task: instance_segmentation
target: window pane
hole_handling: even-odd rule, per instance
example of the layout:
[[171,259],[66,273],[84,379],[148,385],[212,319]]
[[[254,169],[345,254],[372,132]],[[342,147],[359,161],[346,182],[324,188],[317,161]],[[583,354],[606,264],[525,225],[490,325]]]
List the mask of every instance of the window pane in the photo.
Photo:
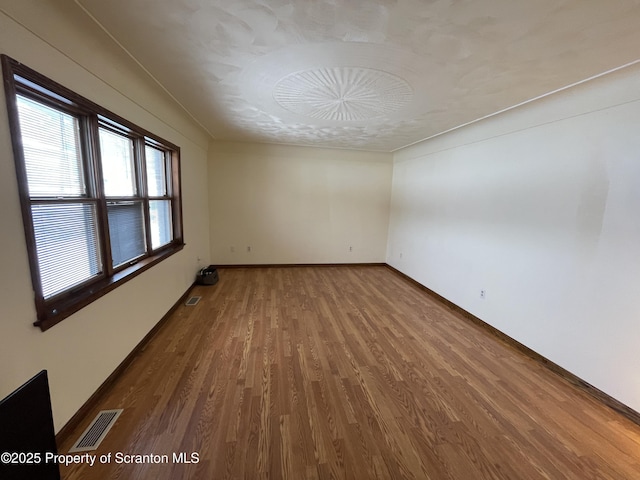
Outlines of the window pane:
[[171,200],[154,200],[149,202],[151,237],[152,249],[156,249],[171,242],[173,239],[173,234],[171,216]]
[[146,146],[145,151],[147,173],[148,193],[149,196],[164,196],[167,194],[166,179],[166,173],[165,152],[156,148]]
[[111,197],[123,197],[136,195],[136,186],[134,162],[134,145],[132,139],[124,136],[101,128],[99,132],[100,140],[100,149],[105,192],[106,196]]
[[91,278],[101,272],[101,261],[97,234],[96,211],[94,205],[78,203],[74,204],[58,204],[32,205],[33,223],[36,241],[36,250],[44,299],[66,290]]
[[21,96],[17,96],[17,102],[29,193],[31,197],[83,196],[86,192],[79,135],[79,123],[77,118],[68,114]]
[[120,266],[133,260],[145,253],[146,248],[144,222],[142,202],[108,202],[107,207],[112,257],[114,267]]

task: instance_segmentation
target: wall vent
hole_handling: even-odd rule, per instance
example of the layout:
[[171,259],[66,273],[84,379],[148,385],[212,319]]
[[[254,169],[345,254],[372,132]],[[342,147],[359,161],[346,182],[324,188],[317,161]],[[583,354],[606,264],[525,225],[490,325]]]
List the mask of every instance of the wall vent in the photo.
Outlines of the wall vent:
[[113,426],[124,409],[115,409],[113,410],[108,410],[100,411],[91,423],[68,452],[71,453],[96,450],[99,445]]
[[199,302],[202,297],[200,296],[194,296],[190,298],[189,298],[185,304],[187,306],[194,306]]

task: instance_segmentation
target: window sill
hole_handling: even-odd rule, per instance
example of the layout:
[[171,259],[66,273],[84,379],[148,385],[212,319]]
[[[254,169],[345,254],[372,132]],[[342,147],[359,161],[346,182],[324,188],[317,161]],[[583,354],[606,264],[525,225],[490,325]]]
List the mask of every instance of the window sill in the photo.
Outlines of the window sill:
[[79,290],[51,300],[38,308],[38,319],[34,325],[45,331],[121,285],[125,283],[184,248],[184,243],[179,243],[171,246],[152,256],[142,259],[135,264],[118,271],[113,276],[99,279],[87,285]]

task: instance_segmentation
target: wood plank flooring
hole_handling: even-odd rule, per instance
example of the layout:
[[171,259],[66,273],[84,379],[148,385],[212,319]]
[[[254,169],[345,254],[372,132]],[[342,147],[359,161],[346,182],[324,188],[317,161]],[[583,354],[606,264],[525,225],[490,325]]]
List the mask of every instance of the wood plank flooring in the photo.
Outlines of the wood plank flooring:
[[[95,454],[113,454],[110,463],[82,464],[60,469],[65,480],[118,479],[449,479],[464,480],[487,479],[640,479],[640,428],[529,358],[431,298],[427,293],[385,267],[344,267],[247,268],[219,270],[220,282],[215,286],[196,287],[193,293],[204,297],[195,307],[181,306],[101,400],[99,407],[86,418],[89,423],[100,409],[124,408],[122,415]],[[116,453],[168,455],[168,463],[116,463]],[[173,462],[173,453],[198,454],[198,463]],[[80,425],[59,450],[65,454],[87,424]]]

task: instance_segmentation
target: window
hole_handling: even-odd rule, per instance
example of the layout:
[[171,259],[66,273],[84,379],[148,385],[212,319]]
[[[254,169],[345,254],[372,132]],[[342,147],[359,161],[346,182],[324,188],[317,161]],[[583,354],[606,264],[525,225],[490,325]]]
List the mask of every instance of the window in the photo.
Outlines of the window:
[[45,330],[111,290],[183,248],[178,147],[138,127],[4,55],[2,59],[8,110],[37,314],[36,324]]

